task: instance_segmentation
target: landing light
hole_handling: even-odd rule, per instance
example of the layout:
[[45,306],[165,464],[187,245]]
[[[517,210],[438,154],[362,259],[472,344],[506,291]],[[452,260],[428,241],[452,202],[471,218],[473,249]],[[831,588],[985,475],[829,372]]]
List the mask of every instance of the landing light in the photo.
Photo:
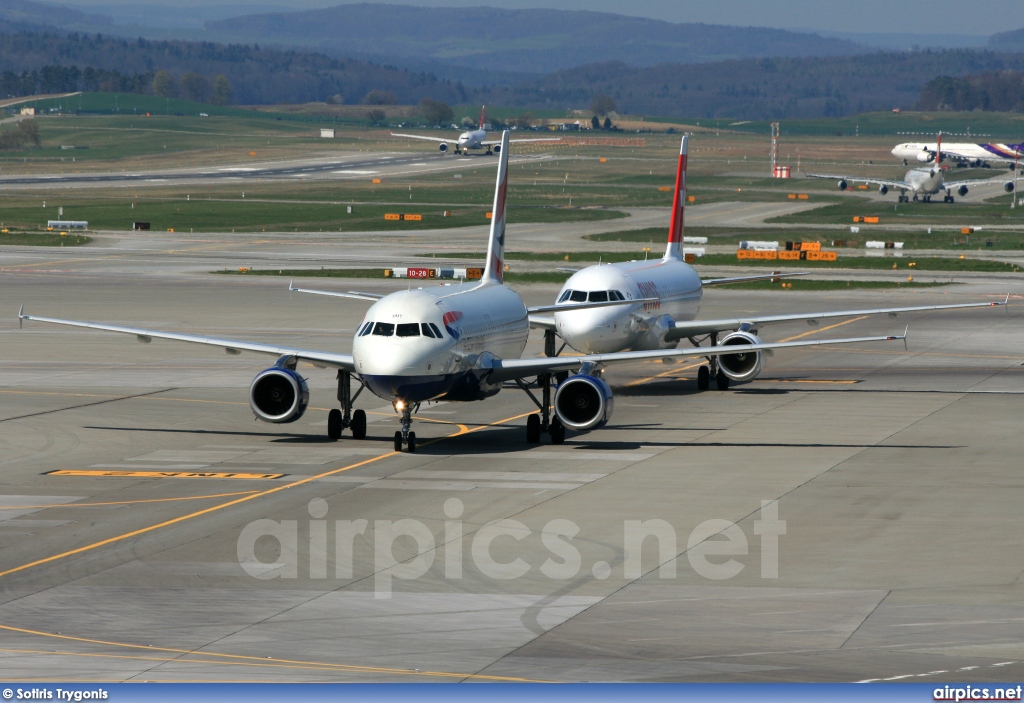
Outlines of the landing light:
[[404,401],[398,400],[395,403],[395,408],[397,412],[401,412],[405,409],[405,405]]

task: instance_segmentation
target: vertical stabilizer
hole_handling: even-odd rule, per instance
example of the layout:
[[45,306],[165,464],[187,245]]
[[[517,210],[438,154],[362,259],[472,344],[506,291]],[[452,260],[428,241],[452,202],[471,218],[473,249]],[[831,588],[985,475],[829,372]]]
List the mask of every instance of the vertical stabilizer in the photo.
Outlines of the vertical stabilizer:
[[500,151],[498,155],[499,164],[491,218],[486,267],[482,279],[482,283],[502,283],[504,270],[504,254],[506,214],[509,133],[506,129],[502,134]]
[[682,248],[684,224],[684,211],[686,199],[686,181],[688,136],[682,136],[680,153],[678,162],[672,213],[667,246],[664,259],[683,260]]
[[940,164],[942,159],[941,151],[942,137],[942,133],[939,131],[937,139],[937,146],[935,159],[935,163],[936,167],[941,168]]
[[480,120],[478,126],[478,130],[483,130],[485,122],[485,105],[483,105],[481,109],[481,113]]

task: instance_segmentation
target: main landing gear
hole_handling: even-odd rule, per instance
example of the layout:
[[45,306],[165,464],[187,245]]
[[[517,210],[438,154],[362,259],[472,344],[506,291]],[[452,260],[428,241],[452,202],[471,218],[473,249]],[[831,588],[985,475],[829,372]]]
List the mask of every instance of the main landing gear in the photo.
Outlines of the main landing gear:
[[[542,433],[548,433],[553,444],[559,445],[565,442],[566,429],[557,417],[551,418],[551,390],[553,381],[564,380],[563,374],[546,373],[538,375],[537,380],[543,397],[539,401],[531,390],[520,379],[515,382],[528,395],[541,412],[532,414],[527,417],[526,441],[530,444],[536,444],[540,442]],[[556,350],[555,334],[553,330],[545,330],[544,336],[545,342],[545,356],[550,357],[556,357],[561,350]]]
[[412,419],[412,413],[419,410],[419,403],[415,404],[415,408],[402,401],[395,401],[395,410],[401,412],[401,421],[402,429],[395,432],[394,439],[394,452],[401,452],[404,445],[410,454],[416,452],[416,433],[410,430]]
[[[697,375],[697,386],[699,391],[705,391],[709,389],[712,377],[718,390],[727,390],[729,387],[730,379],[722,371],[718,362],[718,356],[707,356],[708,365],[699,367]],[[714,332],[708,335],[711,347],[718,346],[718,334]],[[695,347],[700,345],[692,339],[691,340]]]
[[350,428],[354,439],[364,439],[366,435],[366,414],[362,409],[352,410],[352,405],[365,386],[361,385],[353,396],[351,390],[352,373],[339,369],[337,398],[341,405],[341,409],[331,409],[328,416],[328,435],[331,440],[337,440],[341,438],[343,429]]

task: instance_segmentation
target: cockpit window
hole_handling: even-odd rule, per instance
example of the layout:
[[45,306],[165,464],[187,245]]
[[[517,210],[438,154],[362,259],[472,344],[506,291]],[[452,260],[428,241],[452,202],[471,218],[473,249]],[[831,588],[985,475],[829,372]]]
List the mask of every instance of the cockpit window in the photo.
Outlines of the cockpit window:
[[373,328],[374,323],[371,321],[365,323],[365,325],[361,328],[359,332],[359,336],[365,336],[370,333]]
[[557,301],[557,303],[561,303],[566,301],[569,299],[573,292],[571,289],[566,289],[561,295]]
[[395,330],[395,326],[393,323],[377,322],[374,327],[373,331],[373,335],[378,336],[392,336]]
[[420,330],[419,323],[402,323],[397,325],[397,337],[407,337],[420,336]]
[[593,291],[589,293],[589,302],[607,302],[609,298],[607,291]]
[[437,326],[433,323],[428,323],[430,328],[432,329],[438,339],[443,339],[443,335]]
[[587,298],[587,293],[584,291],[571,291],[571,295],[569,299],[573,302],[586,302]]
[[609,300],[624,301],[625,299],[623,295],[620,291],[609,291]]
[[434,334],[427,323],[422,323],[420,324],[422,335],[426,337],[433,338]]

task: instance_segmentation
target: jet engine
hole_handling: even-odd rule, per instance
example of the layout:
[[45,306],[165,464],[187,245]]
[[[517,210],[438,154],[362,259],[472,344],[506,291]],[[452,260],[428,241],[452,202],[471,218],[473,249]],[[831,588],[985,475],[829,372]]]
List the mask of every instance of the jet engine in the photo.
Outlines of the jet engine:
[[[763,368],[762,352],[743,352],[732,354],[723,354],[718,357],[719,368],[730,380],[738,382],[750,381],[757,377]],[[761,344],[762,340],[757,336],[749,332],[738,331],[730,334],[721,340],[720,346]]]
[[304,414],[309,402],[309,391],[306,381],[293,370],[279,367],[274,367],[263,371],[256,376],[250,387],[249,397],[251,409],[260,420],[272,423],[288,423],[296,421]]
[[495,154],[499,154],[501,150],[501,146],[500,144],[497,144],[493,145],[492,149]]
[[844,191],[848,188],[848,184],[845,180],[841,180],[838,182],[838,186],[839,190]]
[[1009,181],[1004,184],[1004,190],[1009,193],[1014,191],[1014,183],[1011,181]]
[[963,197],[967,195],[969,191],[967,186],[965,185],[960,185],[957,191],[960,196]]
[[879,191],[881,195],[885,195],[887,194],[889,189],[886,185],[883,184],[879,186]]
[[439,148],[440,152],[445,153],[447,152],[449,147],[447,143],[442,142],[439,144]]
[[570,377],[558,386],[554,400],[554,410],[557,417],[566,428],[579,431],[601,428],[611,419],[613,404],[613,394],[611,388],[602,379],[588,375],[579,374]]
[[923,151],[918,153],[917,158],[918,162],[927,163],[934,161],[935,157],[935,153],[930,151]]

